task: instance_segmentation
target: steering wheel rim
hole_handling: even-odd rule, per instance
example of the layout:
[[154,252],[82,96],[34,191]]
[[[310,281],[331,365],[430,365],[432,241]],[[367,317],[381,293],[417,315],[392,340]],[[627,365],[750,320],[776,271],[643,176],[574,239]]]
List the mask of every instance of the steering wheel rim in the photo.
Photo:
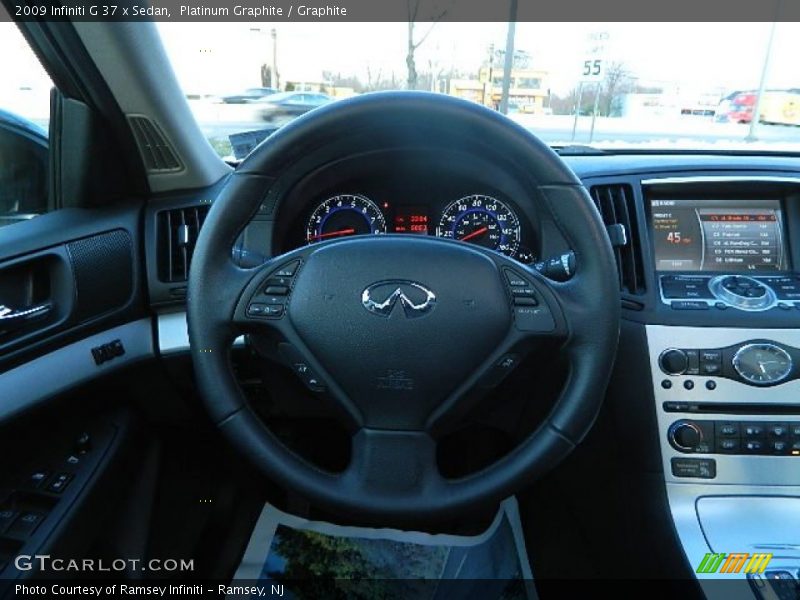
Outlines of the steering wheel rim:
[[[478,105],[443,95],[412,92],[388,92],[360,96],[318,109],[286,125],[253,151],[227,182],[210,211],[196,245],[188,284],[187,311],[192,355],[198,387],[210,415],[226,437],[272,479],[331,510],[360,515],[366,521],[406,523],[425,521],[497,502],[559,463],[586,434],[599,410],[616,351],[620,308],[616,265],[603,224],[584,187],[560,158],[532,134],[495,112]],[[315,336],[313,324],[304,323],[302,314],[323,311],[322,296],[347,297],[349,321],[376,333],[380,320],[360,306],[353,307],[349,297],[378,282],[379,260],[387,261],[384,279],[395,282],[431,279],[430,271],[420,272],[419,255],[446,258],[447,270],[483,269],[487,297],[449,285],[441,296],[451,299],[446,312],[443,305],[434,307],[428,320],[442,331],[454,331],[446,314],[470,309],[464,295],[500,328],[499,290],[511,297],[504,274],[511,270],[529,282],[542,309],[551,312],[552,330],[519,333],[513,299],[510,326],[519,337],[556,336],[563,340],[562,350],[570,363],[570,373],[550,415],[534,432],[506,456],[477,473],[455,480],[434,476],[428,467],[435,462],[436,413],[421,422],[412,420],[395,429],[390,421],[358,422],[371,409],[363,397],[366,388],[348,387],[357,394],[355,411],[328,366],[342,367],[331,354],[331,341]],[[285,170],[300,160],[308,150],[354,132],[372,130],[388,114],[399,122],[421,128],[453,127],[467,130],[478,139],[488,139],[528,172],[552,218],[576,255],[577,272],[569,282],[557,283],[502,255],[459,242],[403,236],[372,236],[312,244],[272,259],[259,268],[244,270],[233,264],[230,248]],[[342,475],[325,472],[297,456],[277,439],[248,406],[236,382],[229,360],[230,343],[250,325],[277,328],[316,371],[325,373],[353,430],[353,462]],[[292,263],[298,270],[282,319],[255,319],[247,312],[255,294],[262,293],[265,280]],[[334,278],[318,288],[311,283],[343,260],[360,264],[370,255],[374,260],[351,287],[337,287]],[[480,368],[487,368],[510,343],[507,335],[493,352],[488,352]],[[420,398],[440,392],[423,373]],[[394,332],[409,333],[413,319],[394,318]],[[413,265],[391,258],[417,252]],[[340,344],[357,353],[361,347],[340,336]],[[313,352],[327,356],[324,366]],[[453,397],[449,410],[459,402]]]

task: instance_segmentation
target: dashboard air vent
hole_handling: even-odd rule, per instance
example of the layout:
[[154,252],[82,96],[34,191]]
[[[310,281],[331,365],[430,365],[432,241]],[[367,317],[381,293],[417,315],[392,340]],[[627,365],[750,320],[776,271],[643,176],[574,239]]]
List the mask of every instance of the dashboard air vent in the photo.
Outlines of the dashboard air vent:
[[629,294],[640,295],[646,291],[641,245],[641,240],[636,213],[635,200],[631,186],[620,184],[592,186],[590,193],[605,223],[615,255],[619,274],[621,291]]
[[158,126],[146,116],[128,116],[130,125],[144,162],[145,167],[149,173],[158,173],[178,171],[183,168],[174,150]]
[[211,206],[203,205],[167,210],[160,212],[157,217],[159,280],[170,283],[187,281],[191,259],[194,251],[199,232]]

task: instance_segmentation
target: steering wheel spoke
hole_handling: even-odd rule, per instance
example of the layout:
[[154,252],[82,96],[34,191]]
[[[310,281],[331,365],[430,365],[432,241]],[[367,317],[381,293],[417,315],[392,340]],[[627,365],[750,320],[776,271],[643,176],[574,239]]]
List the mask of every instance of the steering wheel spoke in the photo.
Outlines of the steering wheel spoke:
[[438,469],[436,453],[436,443],[426,432],[407,430],[380,430],[363,428],[352,437],[352,458],[349,466],[341,477],[343,485],[350,487],[357,493],[374,498],[382,503],[392,503],[401,509],[422,495],[439,492],[446,484]]

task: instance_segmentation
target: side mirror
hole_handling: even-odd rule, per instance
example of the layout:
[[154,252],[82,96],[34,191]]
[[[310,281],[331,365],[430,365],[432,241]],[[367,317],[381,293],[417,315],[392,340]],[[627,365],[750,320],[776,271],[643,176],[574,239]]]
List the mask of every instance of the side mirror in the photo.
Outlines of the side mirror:
[[49,162],[48,139],[46,131],[34,123],[7,111],[0,110],[0,226],[31,218],[48,211],[48,182]]

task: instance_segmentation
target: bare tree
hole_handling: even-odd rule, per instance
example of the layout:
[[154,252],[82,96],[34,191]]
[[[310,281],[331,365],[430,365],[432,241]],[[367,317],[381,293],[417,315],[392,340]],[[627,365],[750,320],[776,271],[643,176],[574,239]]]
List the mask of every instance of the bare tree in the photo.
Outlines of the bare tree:
[[629,70],[623,62],[618,61],[614,61],[607,68],[603,82],[601,84],[601,101],[600,114],[610,116],[618,103],[618,99],[623,95],[630,92],[633,86],[633,78]]
[[407,7],[408,23],[407,52],[406,58],[407,74],[407,88],[411,90],[417,89],[418,81],[418,74],[416,68],[415,52],[423,44],[435,27],[438,22],[446,15],[448,8],[433,13],[430,25],[423,35],[417,40],[415,36],[416,24],[419,17],[420,8],[423,0],[406,0]]

